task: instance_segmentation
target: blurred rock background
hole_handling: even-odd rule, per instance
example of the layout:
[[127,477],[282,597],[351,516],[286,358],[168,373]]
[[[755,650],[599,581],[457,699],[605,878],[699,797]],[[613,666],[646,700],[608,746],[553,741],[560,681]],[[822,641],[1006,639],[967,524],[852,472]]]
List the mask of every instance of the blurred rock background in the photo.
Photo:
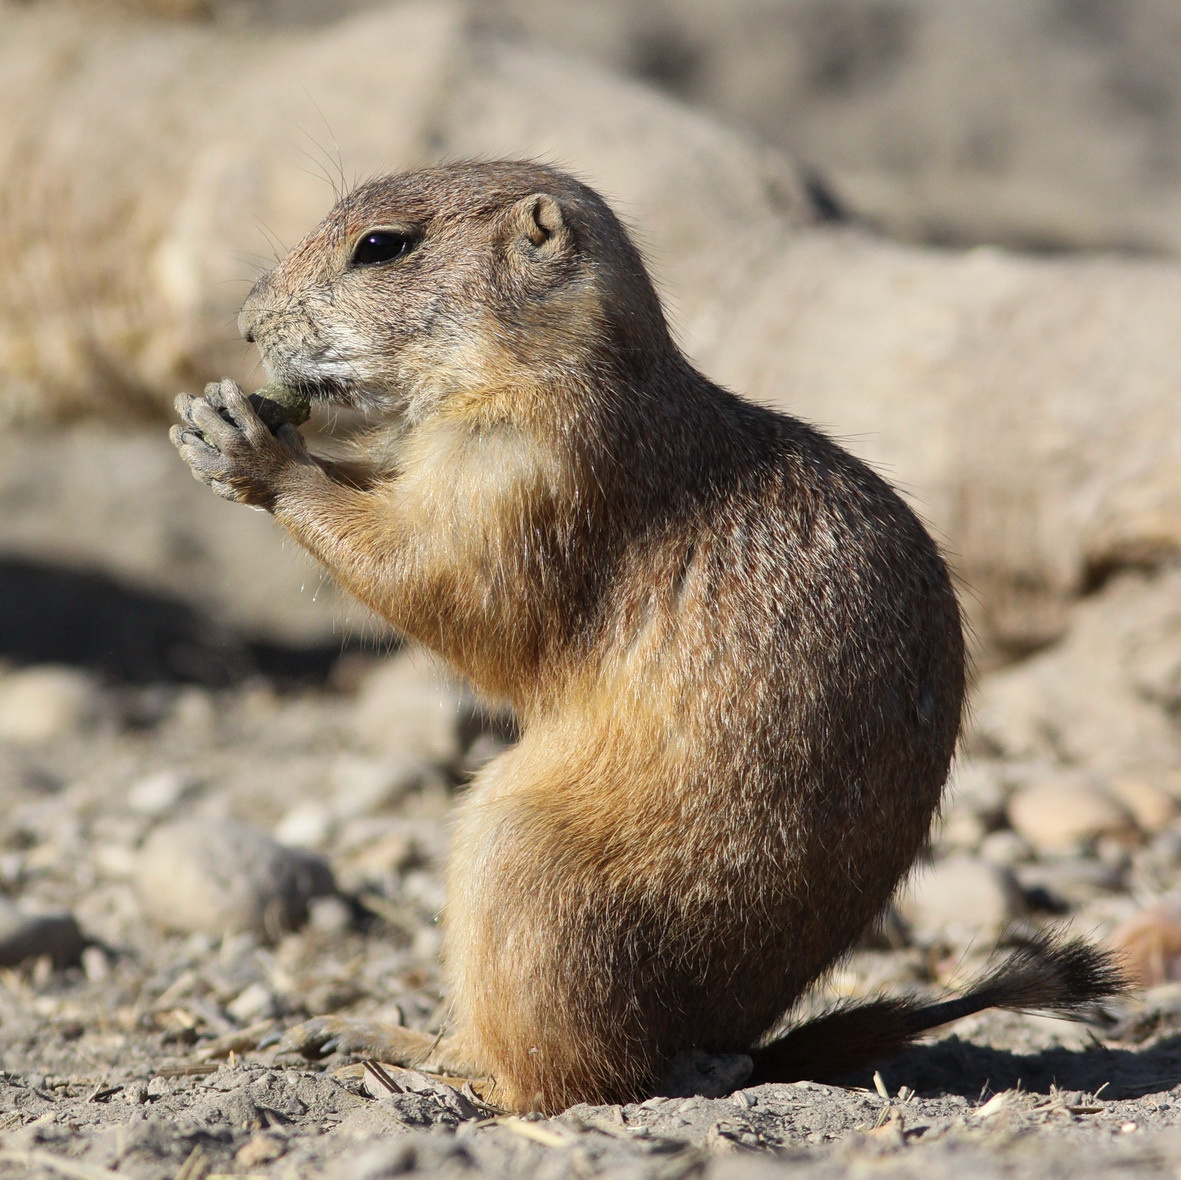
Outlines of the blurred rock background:
[[[490,35],[504,36],[586,59],[653,85],[799,159],[836,206],[906,240],[962,246],[986,242],[1039,251],[1094,249],[1173,254],[1177,251],[1179,192],[1177,45],[1181,39],[1181,14],[1169,0],[862,0],[734,0],[722,9],[707,0],[593,0],[478,0],[470,10]],[[215,20],[224,25],[309,25],[329,23],[346,11],[374,6],[374,0],[109,0],[110,10],[163,12]]]

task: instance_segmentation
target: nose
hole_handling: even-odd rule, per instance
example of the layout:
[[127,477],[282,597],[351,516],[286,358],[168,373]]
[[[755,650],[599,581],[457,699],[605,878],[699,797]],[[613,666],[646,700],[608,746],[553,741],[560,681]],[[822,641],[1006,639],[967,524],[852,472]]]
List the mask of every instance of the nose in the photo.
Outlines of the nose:
[[255,329],[257,320],[256,310],[259,300],[265,293],[269,285],[269,274],[264,274],[256,280],[242,305],[238,319],[238,327],[241,334],[248,343],[255,343],[256,339]]
[[255,344],[255,317],[253,313],[252,300],[258,285],[249,294],[240,311],[238,319],[238,327],[241,334],[248,343]]

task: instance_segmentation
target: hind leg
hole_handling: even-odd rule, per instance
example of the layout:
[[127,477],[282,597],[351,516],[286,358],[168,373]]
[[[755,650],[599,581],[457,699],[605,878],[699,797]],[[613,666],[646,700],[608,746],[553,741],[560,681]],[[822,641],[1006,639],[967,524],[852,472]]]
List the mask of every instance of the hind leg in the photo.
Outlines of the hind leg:
[[444,925],[445,957],[456,1031],[494,1079],[493,1102],[509,1109],[554,1112],[577,1103],[624,1102],[648,1095],[667,1059],[667,1005],[655,986],[661,958],[650,942],[659,924],[635,886],[634,859],[623,873],[600,833],[588,833],[551,806],[555,797],[561,799],[569,766],[534,758],[525,743],[487,769],[463,802],[452,854]]
[[482,1078],[486,1073],[464,1053],[453,1037],[438,1036],[386,1022],[334,1016],[315,1017],[288,1029],[276,1048],[279,1053],[297,1053],[313,1059],[335,1052],[362,1055],[382,1062],[469,1078]]

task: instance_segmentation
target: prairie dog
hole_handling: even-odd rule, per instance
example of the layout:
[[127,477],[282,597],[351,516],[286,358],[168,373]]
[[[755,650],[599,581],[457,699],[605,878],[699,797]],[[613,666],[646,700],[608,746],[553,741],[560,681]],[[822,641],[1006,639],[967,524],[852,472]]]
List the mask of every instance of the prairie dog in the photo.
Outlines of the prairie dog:
[[[334,1043],[383,1055],[490,1078],[492,1099],[509,1108],[554,1111],[576,1102],[628,1101],[654,1092],[675,1058],[695,1050],[753,1054],[756,1073],[801,1074],[895,1049],[923,1028],[929,1010],[889,1001],[833,1016],[765,1046],[766,1035],[879,913],[925,841],[957,741],[965,683],[959,608],[942,558],[916,517],[884,480],[815,429],[730,395],[696,371],[676,347],[639,254],[601,196],[567,175],[529,162],[454,164],[375,180],[350,193],[247,297],[239,324],[274,380],[382,419],[343,462],[316,459],[289,424],[271,434],[232,381],[180,400],[172,438],[196,475],[225,497],[265,508],[361,600],[519,715],[521,742],[480,771],[462,802],[449,865],[444,947],[455,1031],[441,1043],[409,1030],[315,1020],[292,1044]],[[990,978],[967,999],[1026,1003],[1045,963],[1058,964],[1070,986],[1042,982],[1037,1003],[1075,1003],[1103,990],[1105,962],[1078,945],[1040,944],[1015,991]]]

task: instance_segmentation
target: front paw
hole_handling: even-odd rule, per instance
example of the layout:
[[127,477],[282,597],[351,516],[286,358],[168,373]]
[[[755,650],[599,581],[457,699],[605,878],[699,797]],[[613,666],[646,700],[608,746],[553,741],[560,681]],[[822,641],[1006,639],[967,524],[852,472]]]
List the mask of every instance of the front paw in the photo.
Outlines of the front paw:
[[227,379],[206,386],[204,398],[181,394],[174,404],[181,421],[170,429],[170,438],[196,479],[210,486],[214,492],[226,499],[272,511],[284,479],[294,467],[310,462],[298,430],[287,424],[273,434],[234,381]]

